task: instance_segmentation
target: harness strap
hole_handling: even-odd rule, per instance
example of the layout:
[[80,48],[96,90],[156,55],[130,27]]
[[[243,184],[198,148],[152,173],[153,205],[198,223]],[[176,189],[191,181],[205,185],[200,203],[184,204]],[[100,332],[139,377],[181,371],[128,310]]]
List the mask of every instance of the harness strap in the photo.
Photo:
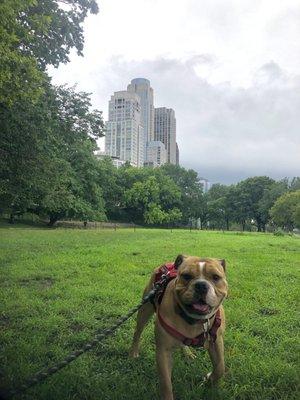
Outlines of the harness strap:
[[[195,338],[190,338],[185,336],[170,325],[163,319],[158,308],[157,313],[159,321],[162,327],[172,336],[186,345],[194,347],[203,347],[205,342],[206,336],[205,332],[203,332]],[[217,337],[217,331],[221,324],[220,310],[218,309],[215,315],[215,319],[213,324],[211,328],[208,333],[211,337],[213,342],[215,342]]]

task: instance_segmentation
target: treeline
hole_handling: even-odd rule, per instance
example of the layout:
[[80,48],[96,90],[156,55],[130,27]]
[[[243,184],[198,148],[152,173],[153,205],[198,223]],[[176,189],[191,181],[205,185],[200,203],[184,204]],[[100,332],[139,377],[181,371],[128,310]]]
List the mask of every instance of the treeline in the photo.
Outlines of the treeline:
[[137,169],[128,165],[118,169],[113,166],[108,158],[98,162],[100,174],[99,184],[101,185],[107,219],[114,220],[168,226],[194,226],[198,223],[199,228],[222,229],[228,230],[233,228],[265,231],[267,225],[273,228],[279,226],[290,231],[296,227],[300,227],[300,178],[293,178],[290,183],[287,179],[277,181],[265,176],[249,178],[234,185],[229,186],[218,184],[213,185],[207,193],[204,194],[196,172],[179,166],[168,164],[156,169],[146,168]]
[[97,147],[97,139],[104,135],[104,126],[101,112],[92,109],[89,95],[64,86],[54,86],[47,74],[47,67],[67,63],[70,50],[74,48],[82,55],[83,43],[82,23],[89,12],[96,13],[98,9],[95,0],[70,0],[62,4],[57,0],[42,2],[25,0],[0,3],[0,212],[9,215],[12,223],[15,217],[29,212],[48,219],[50,227],[62,218],[89,221],[113,220],[165,226],[171,225],[188,226],[198,223],[201,228],[224,229],[236,228],[236,223],[244,229],[265,230],[267,225],[280,226],[289,230],[300,226],[299,220],[300,186],[299,178],[294,178],[290,183],[287,179],[277,182],[267,177],[249,178],[233,186],[215,185],[204,195],[195,171],[168,164],[156,169],[146,168],[136,169],[127,164],[119,169],[115,168],[109,159],[98,160],[94,154]]

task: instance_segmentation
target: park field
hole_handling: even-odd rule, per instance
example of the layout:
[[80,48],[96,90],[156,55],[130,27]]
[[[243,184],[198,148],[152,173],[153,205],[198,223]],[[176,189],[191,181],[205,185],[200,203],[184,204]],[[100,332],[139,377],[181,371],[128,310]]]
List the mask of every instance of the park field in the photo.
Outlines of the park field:
[[[225,258],[227,263],[227,275],[230,288],[229,296],[225,303],[227,322],[225,342],[226,376],[217,390],[201,386],[201,380],[210,369],[210,362],[207,354],[199,349],[197,359],[187,362],[179,351],[174,358],[173,386],[176,400],[218,399],[223,400],[287,400],[299,398],[299,350],[297,305],[299,297],[300,238],[295,236],[251,233],[176,230],[134,229],[51,229],[18,225],[11,227],[2,223],[0,231],[0,376],[2,389],[7,389],[19,384],[27,377],[46,366],[50,366],[92,338],[96,330],[108,327],[120,316],[139,302],[143,289],[153,268],[167,261],[174,260],[179,253],[211,257]],[[153,323],[149,324],[142,338],[141,357],[134,361],[127,356],[134,326],[134,318],[120,328],[114,336],[81,357],[43,383],[36,386],[19,398],[45,400],[153,400],[158,398],[154,351]]]

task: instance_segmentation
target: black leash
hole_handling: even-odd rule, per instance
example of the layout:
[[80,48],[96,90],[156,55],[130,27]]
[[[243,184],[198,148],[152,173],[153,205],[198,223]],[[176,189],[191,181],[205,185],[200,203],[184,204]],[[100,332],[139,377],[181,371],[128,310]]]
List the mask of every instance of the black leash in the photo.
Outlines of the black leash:
[[112,327],[105,329],[95,336],[93,340],[87,343],[80,349],[71,353],[61,361],[54,365],[38,372],[36,374],[29,378],[22,384],[18,387],[0,395],[0,400],[7,400],[15,396],[23,393],[29,389],[37,384],[42,382],[50,376],[54,374],[68,365],[80,356],[93,348],[102,341],[106,338],[111,335],[133,315],[146,303],[153,299],[158,289],[160,289],[168,280],[167,274],[163,274],[160,281],[155,284],[153,288],[142,300],[139,304],[131,309],[125,316],[121,317],[116,321]]

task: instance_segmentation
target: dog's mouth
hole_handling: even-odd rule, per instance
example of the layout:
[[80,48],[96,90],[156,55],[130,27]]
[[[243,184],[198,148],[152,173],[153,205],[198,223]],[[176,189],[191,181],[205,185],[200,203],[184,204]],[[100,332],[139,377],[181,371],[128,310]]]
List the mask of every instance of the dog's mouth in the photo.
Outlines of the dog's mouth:
[[191,313],[196,314],[203,315],[208,314],[211,310],[211,306],[207,304],[204,300],[200,299],[193,303],[188,305],[187,307]]

